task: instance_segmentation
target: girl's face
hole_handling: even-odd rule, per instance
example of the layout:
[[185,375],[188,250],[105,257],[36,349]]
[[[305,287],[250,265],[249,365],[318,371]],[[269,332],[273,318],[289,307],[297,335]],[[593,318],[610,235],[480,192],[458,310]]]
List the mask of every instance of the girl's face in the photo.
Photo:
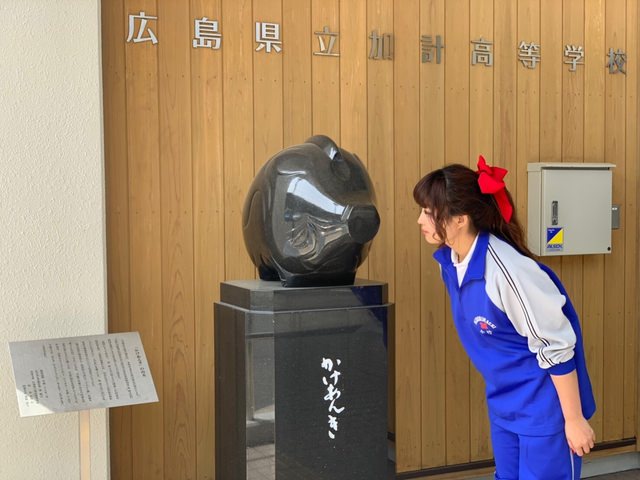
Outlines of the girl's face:
[[422,208],[419,216],[417,222],[420,226],[421,232],[428,243],[438,245],[442,243],[442,239],[438,235],[436,232],[435,223],[434,219],[433,214],[430,209],[426,208]]
[[[421,232],[428,243],[438,245],[442,244],[443,240],[439,236],[436,231],[434,217],[432,211],[427,208],[422,208],[419,216],[417,222],[420,226]],[[446,237],[445,243],[450,246],[454,245],[461,235],[468,231],[468,226],[467,215],[463,216],[455,216],[448,220],[444,226]]]

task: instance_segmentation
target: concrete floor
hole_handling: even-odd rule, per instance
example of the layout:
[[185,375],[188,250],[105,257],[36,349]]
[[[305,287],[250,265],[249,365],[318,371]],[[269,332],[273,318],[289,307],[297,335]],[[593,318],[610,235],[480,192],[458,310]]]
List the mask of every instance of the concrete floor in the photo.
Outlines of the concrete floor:
[[596,480],[640,480],[640,470],[631,470],[629,471],[609,474],[592,477],[589,479]]
[[[596,459],[583,466],[583,474],[586,474],[589,480],[640,480],[640,470],[638,467],[640,463],[640,455],[636,453],[629,453],[607,458]],[[273,444],[247,449],[247,480],[272,480],[275,476],[275,450]],[[395,465],[389,460],[388,467],[388,477],[390,480],[395,478]],[[475,477],[475,480],[493,480],[493,475],[486,475],[488,476]],[[624,469],[625,471],[615,473],[599,474],[604,471],[615,471],[619,469]]]

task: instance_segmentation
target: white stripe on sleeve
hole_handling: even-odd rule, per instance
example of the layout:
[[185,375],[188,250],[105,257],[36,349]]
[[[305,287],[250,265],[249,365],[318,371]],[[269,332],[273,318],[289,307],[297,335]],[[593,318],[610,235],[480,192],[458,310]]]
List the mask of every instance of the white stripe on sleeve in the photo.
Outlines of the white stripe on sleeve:
[[536,355],[540,367],[546,369],[573,359],[576,338],[575,333],[569,321],[562,310],[567,298],[562,295],[548,275],[531,259],[521,254],[505,242],[491,234],[487,253],[485,277],[487,294],[495,306],[504,312],[520,335],[527,337],[529,350]]

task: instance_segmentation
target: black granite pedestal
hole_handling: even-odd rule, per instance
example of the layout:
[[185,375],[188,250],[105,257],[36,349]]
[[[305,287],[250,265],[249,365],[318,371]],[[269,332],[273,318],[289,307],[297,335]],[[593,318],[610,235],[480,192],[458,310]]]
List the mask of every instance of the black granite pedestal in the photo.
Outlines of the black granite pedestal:
[[393,314],[393,306],[387,303],[387,284],[357,279],[356,285],[312,288],[284,288],[277,282],[252,280],[221,283],[221,301],[215,304],[216,460],[216,478],[220,480],[321,480],[374,480],[387,478],[387,361],[386,340],[387,322]]

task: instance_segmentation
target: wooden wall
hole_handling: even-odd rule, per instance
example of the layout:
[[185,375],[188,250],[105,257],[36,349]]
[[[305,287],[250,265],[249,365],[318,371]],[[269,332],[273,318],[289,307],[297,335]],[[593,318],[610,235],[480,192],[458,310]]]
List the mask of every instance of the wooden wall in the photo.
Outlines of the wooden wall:
[[[390,354],[392,368],[390,429],[395,432],[399,472],[490,459],[483,387],[457,341],[437,267],[415,224],[419,212],[410,195],[414,184],[425,172],[454,161],[474,166],[479,153],[510,171],[507,180],[521,218],[526,219],[528,161],[613,162],[614,203],[621,204],[621,229],[613,231],[613,254],[555,259],[548,262],[560,275],[581,315],[590,370],[599,408],[592,422],[600,442],[637,436],[638,99],[638,4],[633,0],[111,0],[102,2],[106,178],[108,246],[109,331],[140,331],[161,402],[111,410],[111,459],[113,479],[212,479],[214,474],[213,355],[212,307],[222,280],[254,277],[254,269],[244,248],[239,220],[245,194],[257,169],[275,152],[317,133],[327,134],[365,161],[377,191],[382,227],[360,276],[387,281],[397,309]],[[219,20],[222,49],[192,49],[195,17]],[[280,23],[283,43],[281,53],[256,52],[254,24],[258,21]],[[128,15],[143,11],[159,18],[149,24],[159,42],[127,43]],[[371,30],[394,35],[394,60],[368,60]],[[420,62],[420,35],[443,35],[442,64]],[[314,34],[326,25],[339,32],[338,57],[314,56],[320,45]],[[470,65],[471,41],[480,37],[493,41],[494,66]],[[536,69],[526,69],[516,58],[520,40],[539,42],[543,57]],[[563,62],[564,44],[582,45],[586,51],[584,64],[573,74]],[[604,64],[610,47],[627,53],[626,74],[609,74]]]

